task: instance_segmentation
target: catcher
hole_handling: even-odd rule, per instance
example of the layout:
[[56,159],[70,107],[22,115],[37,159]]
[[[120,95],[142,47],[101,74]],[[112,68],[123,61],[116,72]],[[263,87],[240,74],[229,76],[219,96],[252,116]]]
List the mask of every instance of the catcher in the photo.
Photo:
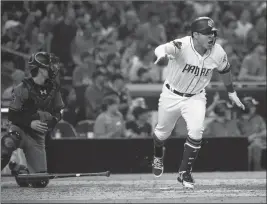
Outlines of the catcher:
[[[46,153],[45,146],[45,138],[61,118],[61,110],[64,106],[59,88],[58,78],[59,68],[59,60],[55,55],[44,52],[37,52],[30,57],[29,62],[31,77],[25,79],[13,89],[12,100],[9,107],[8,118],[10,122],[7,133],[1,138],[1,170],[3,170],[8,163],[12,173],[15,177],[17,184],[22,187],[46,187],[49,181],[48,179],[43,179],[29,182],[19,180],[16,175],[23,173],[43,173],[47,171]],[[13,162],[9,162],[13,151],[18,148],[23,149],[27,163],[27,167],[17,164]]]

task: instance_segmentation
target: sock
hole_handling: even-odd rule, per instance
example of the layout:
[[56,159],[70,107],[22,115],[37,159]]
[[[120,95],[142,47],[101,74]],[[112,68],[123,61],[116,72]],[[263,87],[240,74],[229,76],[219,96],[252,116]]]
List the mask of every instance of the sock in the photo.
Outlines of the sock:
[[183,171],[187,171],[188,172],[192,171],[193,166],[196,159],[199,151],[201,147],[201,141],[203,140],[195,140],[189,137],[188,136],[184,146],[183,158],[179,169],[179,172]]
[[157,157],[162,157],[163,155],[163,153],[164,141],[159,140],[155,134],[153,134],[154,142],[154,155]]

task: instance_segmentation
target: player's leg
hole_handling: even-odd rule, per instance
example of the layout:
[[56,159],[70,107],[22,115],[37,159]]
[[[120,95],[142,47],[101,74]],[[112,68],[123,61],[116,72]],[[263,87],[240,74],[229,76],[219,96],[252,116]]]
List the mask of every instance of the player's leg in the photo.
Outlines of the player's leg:
[[11,126],[11,127],[8,131],[1,139],[1,171],[4,169],[9,162],[13,152],[14,151],[18,148],[19,148],[22,140],[22,133],[23,132],[19,131]]
[[164,167],[163,162],[165,149],[164,144],[166,139],[167,140],[171,134],[172,131],[177,121],[180,116],[180,103],[179,96],[178,96],[171,92],[164,86],[163,91],[161,95],[159,100],[158,115],[158,121],[154,131],[153,137],[154,141],[154,157],[152,166],[152,170],[154,174],[156,177],[160,177],[164,171]]
[[[45,145],[45,136],[43,135],[39,135],[35,137],[31,137],[30,135],[26,135],[25,144],[23,147],[23,150],[25,154],[25,156],[30,173],[43,173],[47,172],[47,163]],[[42,178],[42,180],[34,181],[35,182],[30,182],[31,187],[46,187],[49,181],[48,179],[43,180]],[[37,139],[32,139],[34,138],[39,138]]]
[[206,105],[206,98],[204,93],[189,98],[187,102],[182,105],[181,109],[181,113],[184,118],[186,122],[188,131],[188,135],[186,141],[184,145],[184,149],[182,161],[179,170],[178,182],[179,180],[184,186],[190,188],[194,188],[194,180],[192,176],[191,172],[199,151],[201,147],[202,140],[202,136],[204,128],[203,126],[205,117]]

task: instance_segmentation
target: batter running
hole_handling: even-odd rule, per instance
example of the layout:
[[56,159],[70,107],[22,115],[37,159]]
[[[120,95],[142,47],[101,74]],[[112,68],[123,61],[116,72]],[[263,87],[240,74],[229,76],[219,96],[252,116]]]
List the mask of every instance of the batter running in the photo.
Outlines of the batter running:
[[205,88],[209,83],[214,69],[218,70],[225,85],[228,93],[229,99],[240,108],[244,109],[244,105],[240,101],[233,87],[231,76],[231,69],[225,51],[219,44],[215,43],[217,34],[217,30],[214,26],[214,21],[207,17],[199,17],[191,23],[191,36],[184,37],[159,46],[154,50],[157,57],[155,64],[167,66],[167,76],[163,86],[159,101],[158,110],[158,122],[153,134],[154,142],[154,147],[153,172],[156,177],[160,177],[163,174],[164,166],[163,162],[165,149],[164,144],[165,140],[169,137],[178,119],[182,116],[185,120],[187,125],[188,135],[184,147],[183,158],[178,172],[178,176],[177,180],[182,183],[184,187],[194,189],[194,180],[191,173],[193,165],[196,159],[201,146],[204,120],[206,108],[206,97]]

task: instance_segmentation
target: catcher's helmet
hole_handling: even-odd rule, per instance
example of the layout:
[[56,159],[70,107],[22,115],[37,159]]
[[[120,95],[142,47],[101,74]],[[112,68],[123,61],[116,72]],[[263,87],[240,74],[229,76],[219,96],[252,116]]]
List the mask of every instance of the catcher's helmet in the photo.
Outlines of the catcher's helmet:
[[200,33],[204,35],[208,35],[214,33],[216,36],[217,34],[217,28],[214,27],[214,22],[211,18],[207,17],[199,17],[192,22],[191,27],[191,33],[196,32]]
[[30,66],[30,70],[32,70],[36,68],[44,68],[48,70],[49,76],[51,78],[55,78],[59,71],[59,64],[60,62],[59,58],[54,55],[55,54],[44,52],[38,52],[33,54],[32,54],[28,62]]

